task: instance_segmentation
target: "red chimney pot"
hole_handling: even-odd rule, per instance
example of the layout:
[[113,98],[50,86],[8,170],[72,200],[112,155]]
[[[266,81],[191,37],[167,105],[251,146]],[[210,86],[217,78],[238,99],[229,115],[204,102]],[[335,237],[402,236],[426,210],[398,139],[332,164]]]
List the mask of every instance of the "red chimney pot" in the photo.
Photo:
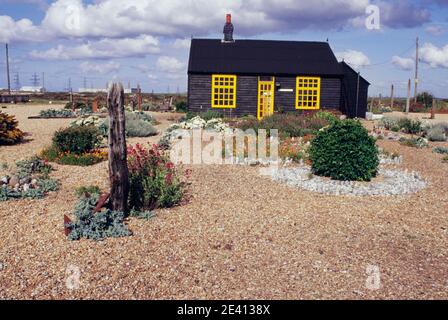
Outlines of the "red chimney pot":
[[226,17],[226,21],[227,23],[231,23],[231,14],[227,14]]

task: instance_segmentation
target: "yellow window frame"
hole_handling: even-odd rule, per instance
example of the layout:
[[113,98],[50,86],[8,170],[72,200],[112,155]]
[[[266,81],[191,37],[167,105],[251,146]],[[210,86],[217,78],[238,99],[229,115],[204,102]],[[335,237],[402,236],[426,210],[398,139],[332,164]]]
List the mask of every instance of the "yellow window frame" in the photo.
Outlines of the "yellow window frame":
[[216,74],[212,76],[212,83],[211,102],[212,108],[218,108],[231,109],[236,108],[236,93],[237,75],[232,75]]
[[320,109],[321,80],[321,77],[296,77],[296,109],[305,110],[316,110]]

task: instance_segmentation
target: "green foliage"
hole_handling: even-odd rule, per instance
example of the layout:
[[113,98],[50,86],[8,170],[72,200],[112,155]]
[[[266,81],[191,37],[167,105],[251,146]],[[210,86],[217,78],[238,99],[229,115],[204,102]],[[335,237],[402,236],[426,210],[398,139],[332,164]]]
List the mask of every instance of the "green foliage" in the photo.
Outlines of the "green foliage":
[[448,156],[444,156],[442,160],[442,162],[447,163],[448,163]]
[[379,124],[386,129],[396,132],[402,131],[409,134],[417,134],[421,133],[423,129],[421,121],[419,120],[410,119],[405,117],[385,117],[380,120]]
[[417,97],[417,102],[423,104],[426,109],[431,108],[434,96],[431,93],[427,92],[421,92],[423,93],[419,93]]
[[76,189],[76,194],[79,198],[85,195],[86,194],[88,194],[93,195],[91,194],[99,195],[101,192],[100,188],[97,186],[92,185],[90,186],[83,186]]
[[422,132],[422,124],[420,120],[417,120],[406,118],[404,119],[403,119],[399,122],[399,126],[402,128],[405,133],[412,134],[418,134]]
[[186,101],[180,101],[175,104],[175,109],[177,112],[181,112],[186,113],[188,110],[188,106]]
[[121,237],[130,236],[131,233],[126,225],[124,224],[125,214],[121,212],[112,211],[108,209],[102,211],[94,214],[93,211],[99,198],[99,194],[92,194],[90,197],[82,196],[75,207],[73,214],[77,220],[65,226],[70,229],[69,240],[79,240],[82,238],[90,239],[98,241],[110,237]]
[[129,208],[139,211],[146,210],[152,210],[156,208],[168,208],[177,205],[181,200],[183,196],[183,184],[180,180],[173,165],[156,145],[151,149],[144,148],[138,144],[134,147],[128,147],[128,154],[129,180],[130,181]]
[[400,137],[399,143],[405,146],[413,147],[418,148],[423,148],[428,147],[428,144],[424,138],[420,137],[416,137],[408,138],[402,137],[401,139]]
[[23,140],[24,134],[18,127],[18,122],[14,117],[0,111],[0,145],[12,145],[20,142]]
[[81,109],[92,110],[92,108],[91,103],[87,104],[87,105],[83,102],[79,101],[75,101],[77,102],[74,102],[74,106],[73,103],[69,102],[64,106],[64,109],[73,109],[73,106],[76,110]]
[[198,116],[200,116],[203,120],[208,121],[214,119],[220,119],[224,118],[224,114],[220,112],[213,110],[207,110],[206,112],[198,113],[188,111],[185,116],[182,120],[183,121],[189,120]]
[[443,122],[445,123],[438,123],[434,125],[429,126],[425,128],[425,136],[431,141],[438,141],[442,142],[448,140],[448,123]]
[[45,118],[70,118],[75,116],[75,115],[71,110],[61,109],[63,110],[49,109],[48,110],[44,110],[40,111],[39,116]]
[[446,147],[437,147],[433,149],[433,152],[436,153],[443,154],[447,154],[448,156],[448,148]]
[[[142,112],[126,112],[126,137],[147,137],[157,135],[158,133],[157,129],[153,125],[155,119],[150,115],[146,113]],[[109,118],[107,118],[98,128],[103,136],[107,136],[109,129]]]
[[130,217],[132,217],[145,220],[149,220],[155,216],[155,212],[153,211],[141,211],[131,210],[130,215]]
[[325,119],[317,117],[300,115],[291,113],[287,113],[285,114],[275,114],[260,121],[256,119],[250,119],[244,120],[238,124],[238,127],[243,130],[254,129],[256,132],[260,129],[264,129],[270,132],[270,130],[275,129],[279,131],[279,135],[284,138],[295,137],[302,137],[306,135],[312,135],[317,133],[321,129],[329,125],[329,121]]
[[331,124],[334,123],[339,120],[333,113],[326,111],[318,111],[318,112],[314,114],[314,118],[319,119],[325,120],[327,122]]
[[58,151],[71,153],[79,155],[93,150],[99,146],[101,142],[102,138],[100,133],[98,129],[94,126],[73,126],[68,128],[57,131],[54,135],[53,140],[53,145]]
[[45,161],[35,156],[28,159],[15,162],[17,167],[16,173],[19,178],[20,179],[32,176],[34,174],[40,174],[47,177],[53,169],[51,165],[50,165]]
[[45,193],[46,193],[59,190],[59,182],[56,180],[47,178],[45,179],[39,179],[37,182],[39,189],[40,190]]
[[345,120],[336,122],[329,127],[319,132],[313,140],[309,151],[312,164],[312,169],[315,174],[330,177],[335,180],[364,181],[369,181],[376,176],[379,164],[378,151],[373,138],[369,136],[368,132],[359,121],[351,120]]

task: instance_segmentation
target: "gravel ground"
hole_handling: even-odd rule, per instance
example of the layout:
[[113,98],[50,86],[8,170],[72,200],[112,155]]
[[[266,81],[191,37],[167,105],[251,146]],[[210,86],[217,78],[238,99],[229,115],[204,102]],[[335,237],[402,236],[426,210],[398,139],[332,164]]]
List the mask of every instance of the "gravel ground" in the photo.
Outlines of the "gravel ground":
[[[192,172],[188,203],[180,207],[159,211],[156,218],[146,221],[132,219],[128,224],[134,233],[132,237],[95,242],[88,241],[68,242],[63,233],[63,215],[71,212],[76,200],[73,189],[81,185],[96,184],[107,188],[106,162],[87,168],[58,166],[54,175],[63,182],[62,189],[42,200],[22,200],[0,204],[0,299],[7,299],[245,299],[348,299],[403,299],[448,299],[448,164],[441,164],[442,155],[433,154],[430,149],[419,150],[401,146],[397,142],[379,141],[386,150],[403,154],[402,168],[418,171],[428,182],[428,187],[415,195],[387,197],[326,196],[285,186],[259,175],[258,168],[241,166],[195,166]],[[18,116],[23,130],[30,132],[32,141],[13,147],[0,147],[0,161],[11,162],[16,158],[32,155],[50,141],[52,132],[71,121],[51,120],[25,120],[41,107],[8,107],[7,111]],[[368,266],[378,266],[380,273],[381,286],[377,291],[366,288]],[[80,286],[74,290],[67,289],[67,280],[72,279],[72,267],[80,269]],[[149,139],[137,139],[130,142],[145,142]],[[155,115],[160,120],[168,115]],[[168,122],[162,121],[162,129]]]

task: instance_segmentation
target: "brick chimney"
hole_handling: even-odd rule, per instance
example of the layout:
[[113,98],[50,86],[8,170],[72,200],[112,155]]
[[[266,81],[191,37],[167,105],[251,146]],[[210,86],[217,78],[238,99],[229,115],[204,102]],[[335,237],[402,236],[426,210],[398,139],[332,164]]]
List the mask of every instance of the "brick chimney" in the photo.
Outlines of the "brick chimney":
[[224,39],[223,42],[234,42],[233,37],[233,33],[234,29],[233,25],[231,21],[231,14],[227,14],[226,17],[226,23],[223,30],[224,35]]

